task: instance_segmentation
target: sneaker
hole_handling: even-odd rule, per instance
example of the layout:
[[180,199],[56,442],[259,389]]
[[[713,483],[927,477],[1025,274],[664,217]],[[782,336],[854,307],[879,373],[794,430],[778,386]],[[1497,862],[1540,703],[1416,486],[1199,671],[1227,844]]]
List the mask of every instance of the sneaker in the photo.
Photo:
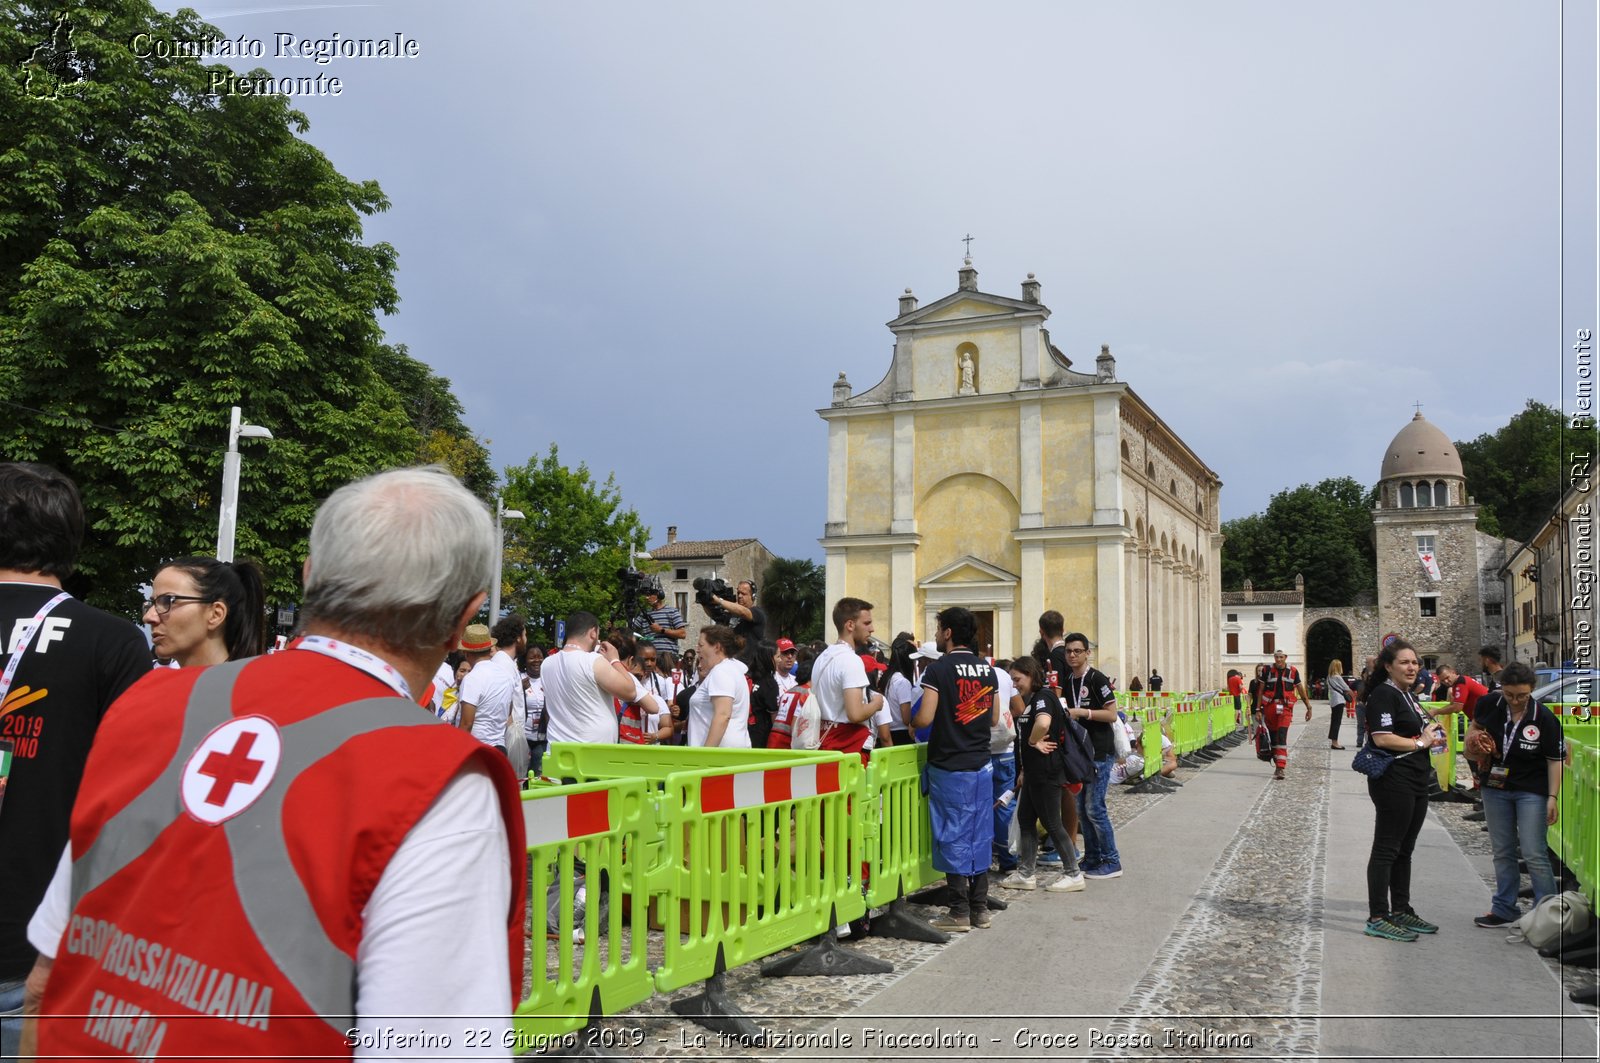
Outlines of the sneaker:
[[1410,911],[1392,913],[1387,921],[1413,931],[1419,934],[1432,934],[1437,932],[1439,927],[1426,921]]
[[1274,770],[1273,780],[1283,780],[1286,778],[1285,769],[1281,768],[1278,768]]
[[1083,873],[1072,875],[1064,875],[1045,887],[1047,892],[1076,892],[1085,890],[1085,879]]
[[969,916],[965,915],[958,916],[947,913],[932,920],[931,925],[940,930],[950,933],[959,933],[971,931],[972,925]]
[[1018,890],[1033,890],[1037,888],[1037,877],[1032,875],[1024,876],[1018,871],[1014,871],[998,884],[1003,888]]
[[1119,877],[1124,873],[1119,862],[1109,862],[1097,865],[1090,869],[1080,871],[1084,877],[1090,879],[1110,879]]
[[1408,942],[1417,940],[1418,934],[1414,931],[1395,924],[1386,919],[1368,920],[1365,926],[1365,935],[1391,940]]
[[1495,913],[1491,912],[1473,919],[1475,925],[1481,928],[1498,929],[1514,924],[1518,919],[1502,917]]
[[988,909],[973,915],[969,917],[970,927],[980,929],[986,929],[991,927],[992,923],[992,917]]
[[1059,852],[1051,851],[1042,852],[1038,855],[1037,864],[1059,865],[1063,862]]

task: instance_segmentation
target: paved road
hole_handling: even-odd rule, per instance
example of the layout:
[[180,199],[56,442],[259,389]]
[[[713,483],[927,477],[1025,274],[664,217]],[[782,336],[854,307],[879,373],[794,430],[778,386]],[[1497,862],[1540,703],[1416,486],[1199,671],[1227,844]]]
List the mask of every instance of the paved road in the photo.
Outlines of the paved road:
[[1488,908],[1487,858],[1468,854],[1432,814],[1415,851],[1414,904],[1443,930],[1412,944],[1364,937],[1366,863],[1373,813],[1362,778],[1347,768],[1350,754],[1327,749],[1324,705],[1314,723],[1294,727],[1288,780],[1276,783],[1248,744],[1188,778],[1182,791],[1152,805],[1117,831],[1127,873],[1077,894],[1017,893],[990,930],[970,932],[815,1032],[849,1044],[797,1048],[790,1058],[925,1059],[1414,1059],[1593,1060],[1600,1056],[1595,1009],[1569,1003],[1557,972],[1532,949],[1471,925]]

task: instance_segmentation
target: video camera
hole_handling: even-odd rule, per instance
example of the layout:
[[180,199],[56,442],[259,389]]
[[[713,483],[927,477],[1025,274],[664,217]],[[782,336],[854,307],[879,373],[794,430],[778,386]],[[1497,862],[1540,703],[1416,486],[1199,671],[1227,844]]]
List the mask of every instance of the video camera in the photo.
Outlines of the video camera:
[[725,624],[732,616],[720,603],[719,599],[731,599],[735,597],[734,589],[724,580],[719,577],[700,577],[693,581],[696,602],[703,607],[715,624]]
[[[641,596],[649,591],[664,598],[665,596],[659,581],[656,576],[627,568],[621,568],[616,571],[621,590],[622,608],[621,625],[632,625],[634,619],[642,613]],[[635,631],[635,635],[646,634]]]

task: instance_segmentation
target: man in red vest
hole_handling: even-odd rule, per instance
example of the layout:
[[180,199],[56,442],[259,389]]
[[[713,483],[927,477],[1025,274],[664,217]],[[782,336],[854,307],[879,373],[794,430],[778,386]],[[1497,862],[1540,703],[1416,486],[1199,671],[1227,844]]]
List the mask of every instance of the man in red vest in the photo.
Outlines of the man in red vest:
[[277,654],[200,669],[162,670],[137,683],[108,713],[91,752],[60,868],[28,930],[41,957],[29,978],[24,1051],[62,1057],[329,1058],[428,1046],[440,1055],[505,1054],[511,1005],[520,991],[523,961],[524,837],[517,784],[505,756],[438,720],[415,700],[485,600],[495,538],[486,508],[441,468],[394,470],[346,486],[331,494],[315,518],[304,575],[303,636]]
[[1288,664],[1285,651],[1279,650],[1275,653],[1273,665],[1266,667],[1261,683],[1259,707],[1271,734],[1275,769],[1273,779],[1284,780],[1287,763],[1287,739],[1289,726],[1292,722],[1297,693],[1305,702],[1306,720],[1311,718],[1310,696],[1296,669]]

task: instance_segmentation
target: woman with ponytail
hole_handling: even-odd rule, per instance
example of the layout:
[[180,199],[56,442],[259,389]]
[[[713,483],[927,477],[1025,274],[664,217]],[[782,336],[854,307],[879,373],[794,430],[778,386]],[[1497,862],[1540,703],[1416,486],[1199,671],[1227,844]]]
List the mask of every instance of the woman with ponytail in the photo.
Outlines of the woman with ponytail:
[[264,585],[260,569],[251,561],[222,562],[212,558],[193,556],[170,561],[156,572],[142,618],[149,627],[156,656],[185,668],[196,668],[259,655],[264,651],[266,642]]

